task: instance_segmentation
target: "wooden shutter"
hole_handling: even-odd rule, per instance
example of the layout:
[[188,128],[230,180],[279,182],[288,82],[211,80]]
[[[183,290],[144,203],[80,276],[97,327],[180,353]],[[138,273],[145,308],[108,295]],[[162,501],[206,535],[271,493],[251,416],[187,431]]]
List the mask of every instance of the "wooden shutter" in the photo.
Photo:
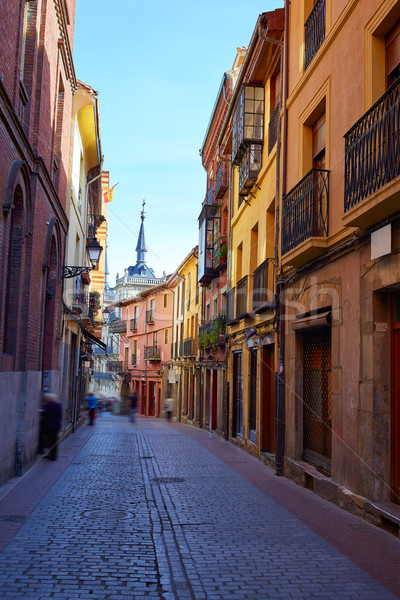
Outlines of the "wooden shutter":
[[326,117],[325,112],[316,122],[313,126],[312,130],[313,140],[313,144],[312,153],[313,159],[319,155],[324,149],[326,144]]
[[393,72],[400,64],[400,19],[386,36],[386,70],[387,76],[390,76]]

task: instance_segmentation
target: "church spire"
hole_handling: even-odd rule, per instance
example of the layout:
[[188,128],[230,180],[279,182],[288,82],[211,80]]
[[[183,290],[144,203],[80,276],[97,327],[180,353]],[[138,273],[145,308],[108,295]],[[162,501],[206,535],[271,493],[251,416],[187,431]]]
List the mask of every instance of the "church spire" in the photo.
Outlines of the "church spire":
[[139,234],[136,248],[137,256],[137,266],[141,264],[145,264],[146,260],[145,259],[145,254],[147,251],[145,240],[144,225],[145,213],[144,209],[145,205],[145,201],[144,199],[142,205],[141,218],[141,222]]

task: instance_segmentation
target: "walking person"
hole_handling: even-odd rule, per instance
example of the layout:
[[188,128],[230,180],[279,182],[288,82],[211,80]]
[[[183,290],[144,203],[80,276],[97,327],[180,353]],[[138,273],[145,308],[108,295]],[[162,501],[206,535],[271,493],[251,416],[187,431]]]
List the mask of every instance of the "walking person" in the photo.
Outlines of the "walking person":
[[43,404],[42,422],[43,432],[49,452],[46,457],[53,461],[57,460],[58,448],[58,435],[62,422],[62,408],[58,398],[55,394],[45,393],[47,394],[43,394],[43,398],[44,406]]
[[173,398],[170,396],[165,400],[165,404],[166,416],[167,421],[171,421],[175,403]]
[[135,393],[133,393],[129,396],[130,404],[130,419],[129,417],[130,422],[134,423],[135,421],[137,406],[137,397]]
[[94,425],[94,421],[98,402],[98,398],[96,396],[93,392],[89,392],[86,397],[87,407],[88,405],[89,419],[89,425]]

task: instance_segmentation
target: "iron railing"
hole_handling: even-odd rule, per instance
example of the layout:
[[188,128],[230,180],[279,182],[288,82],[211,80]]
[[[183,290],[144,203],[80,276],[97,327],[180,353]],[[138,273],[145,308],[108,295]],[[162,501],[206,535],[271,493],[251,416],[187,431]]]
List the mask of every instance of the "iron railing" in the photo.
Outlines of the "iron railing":
[[400,77],[385,93],[355,124],[345,135],[345,186],[344,209],[346,212],[400,174]]
[[268,154],[270,154],[275,145],[277,141],[278,131],[278,127],[280,115],[280,104],[278,103],[274,110],[268,125]]
[[151,359],[155,360],[159,360],[161,358],[160,353],[160,347],[156,345],[151,345],[153,346],[145,346],[144,349],[144,356],[145,360]]
[[109,333],[125,333],[127,330],[127,324],[126,320],[117,320],[119,321],[114,321],[109,323]]
[[283,198],[282,223],[282,255],[296,247],[301,243],[311,237],[326,237],[328,233],[329,183],[329,171],[313,169]]
[[196,354],[197,349],[196,340],[188,338],[183,340],[183,346],[181,355],[187,357],[191,356],[195,356]]
[[131,319],[130,322],[130,330],[133,331],[137,331],[137,319]]
[[123,371],[123,363],[120,361],[108,361],[107,364],[107,368],[109,372],[113,372],[117,373]]
[[206,193],[206,204],[213,204],[214,198],[214,182],[212,181],[209,186]]
[[147,324],[151,324],[154,323],[155,319],[155,311],[153,310],[147,310],[146,313],[146,322]]
[[317,0],[305,24],[305,69],[306,69],[322,44],[325,38],[325,26],[326,0]]
[[273,265],[272,259],[267,259],[255,269],[253,275],[253,283],[252,306],[253,312],[256,312],[273,300],[274,290],[269,288],[268,273],[269,275],[269,264]]
[[229,185],[229,163],[225,160],[221,160],[218,167],[216,174],[215,183],[215,199],[221,199],[224,195]]
[[242,317],[248,313],[248,307],[247,309],[248,301],[248,277],[247,275],[241,279],[237,284],[236,305],[236,314],[237,318]]

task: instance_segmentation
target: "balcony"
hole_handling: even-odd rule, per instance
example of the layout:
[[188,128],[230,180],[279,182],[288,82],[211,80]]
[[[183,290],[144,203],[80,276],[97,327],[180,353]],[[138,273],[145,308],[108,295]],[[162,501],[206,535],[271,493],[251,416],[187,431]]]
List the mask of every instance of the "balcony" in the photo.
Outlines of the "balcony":
[[213,260],[213,268],[218,271],[220,271],[226,268],[227,260],[227,237],[221,235],[216,238],[214,245]]
[[211,182],[207,190],[206,194],[205,203],[209,205],[213,204],[214,200],[214,182]]
[[124,372],[124,365],[125,364],[120,361],[108,361],[107,364],[107,368],[109,372],[118,373],[120,373],[127,372],[127,368]]
[[227,292],[227,306],[226,323],[230,325],[232,325],[237,322],[237,320],[235,316],[235,304],[236,290],[237,289],[233,288]]
[[278,129],[280,114],[280,104],[278,103],[274,110],[269,123],[268,128],[268,154],[271,153],[277,141],[278,133]]
[[147,360],[161,360],[160,349],[160,347],[156,345],[151,345],[153,346],[145,346],[144,349],[144,359]]
[[[274,296],[273,263],[272,259],[267,259],[254,270],[253,277],[252,309],[254,313],[261,313],[273,309],[275,305],[274,300]],[[270,265],[272,269],[268,269]]]
[[182,347],[181,356],[186,357],[191,357],[196,356],[197,351],[197,347],[196,340],[187,338],[188,339],[184,339],[182,343]]
[[244,276],[237,284],[236,303],[236,319],[244,318],[249,315],[248,310],[248,276]]
[[365,113],[345,135],[345,171],[344,214],[343,221],[345,225],[366,228],[378,223],[399,210],[400,194],[400,79],[398,79],[372,107]]
[[229,164],[227,160],[222,160],[219,164],[216,174],[215,185],[215,199],[219,200],[223,197],[229,186]]
[[213,265],[214,245],[217,238],[220,234],[220,218],[218,214],[218,207],[215,205],[207,205],[206,203],[203,207],[199,217],[199,246],[198,269],[198,283],[208,283],[219,274],[214,268]]
[[127,329],[127,324],[126,320],[116,320],[118,321],[113,321],[109,323],[109,333],[126,333]]
[[292,253],[287,258],[283,258],[284,264],[291,264],[295,266],[299,266],[323,253],[326,247],[326,240],[328,233],[329,181],[329,171],[313,169],[283,198],[282,215],[282,255]]
[[155,314],[154,310],[147,310],[146,313],[146,324],[154,324],[155,320]]
[[247,85],[243,85],[237,99],[233,114],[233,128],[232,155],[233,163],[237,165],[239,164],[248,146],[252,144],[262,144],[264,137],[264,88],[261,86]]
[[130,329],[132,332],[137,331],[137,319],[131,319],[130,322]]
[[215,353],[218,346],[225,344],[226,318],[224,314],[220,314],[199,327],[199,344],[202,349],[205,349],[211,347]]
[[325,38],[325,22],[326,0],[317,0],[305,24],[305,68],[306,70],[322,44]]
[[239,172],[239,193],[242,198],[248,196],[256,183],[262,164],[262,145],[259,144],[255,145],[253,144],[248,146],[240,163]]

